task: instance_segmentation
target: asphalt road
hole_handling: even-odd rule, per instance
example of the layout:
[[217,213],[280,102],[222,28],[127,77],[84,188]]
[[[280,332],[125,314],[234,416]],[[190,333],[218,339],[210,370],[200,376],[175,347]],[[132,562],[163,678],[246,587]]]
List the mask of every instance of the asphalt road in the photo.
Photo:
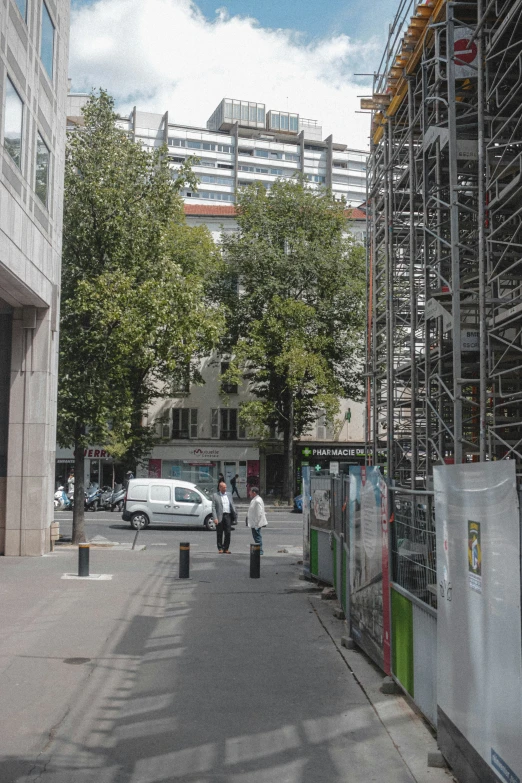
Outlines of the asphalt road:
[[[150,525],[139,533],[138,543],[148,546],[163,546],[168,549],[177,548],[182,540],[186,540],[189,532],[191,544],[210,551],[215,547],[215,532],[200,528],[188,527],[154,526]],[[293,547],[302,545],[302,515],[290,512],[267,513],[268,526],[263,533],[264,548],[281,547],[288,545]],[[123,521],[119,512],[98,511],[100,512],[85,512],[85,527],[87,540],[91,540],[96,536],[102,536],[110,541],[121,543],[132,542],[136,532],[128,523]],[[247,551],[252,539],[250,531],[244,524],[246,512],[242,511],[239,518],[239,522],[233,533],[231,548]],[[60,535],[70,538],[72,530],[72,511],[55,511],[55,520],[60,524]]]

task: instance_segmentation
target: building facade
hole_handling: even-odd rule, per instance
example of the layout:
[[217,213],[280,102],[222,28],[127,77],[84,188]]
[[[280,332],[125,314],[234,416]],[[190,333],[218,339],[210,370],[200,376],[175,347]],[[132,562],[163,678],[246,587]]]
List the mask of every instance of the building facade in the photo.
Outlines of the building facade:
[[[198,189],[185,188],[182,195],[187,203],[206,204],[211,203],[234,204],[237,189],[256,181],[268,188],[278,179],[302,174],[311,187],[329,187],[336,198],[345,198],[348,206],[355,207],[366,200],[366,168],[367,152],[348,148],[346,144],[334,142],[332,135],[322,140],[322,127],[314,120],[305,119],[296,114],[265,109],[264,104],[223,99],[208,121],[206,129],[171,122],[168,111],[162,114],[138,111],[135,107],[129,118],[121,118],[118,125],[145,146],[158,147],[167,143],[173,167],[179,166],[190,156],[198,157],[193,169],[200,182]],[[70,117],[77,117],[80,113],[82,95],[70,95]]]
[[[199,180],[198,189],[184,188],[185,215],[189,225],[205,225],[218,243],[222,234],[237,231],[235,204],[237,190],[257,180],[268,188],[278,179],[302,174],[313,188],[329,187],[337,198],[353,205],[346,210],[347,228],[358,241],[364,242],[366,230],[366,213],[357,206],[366,200],[366,154],[335,142],[331,136],[323,141],[321,125],[288,112],[266,111],[264,104],[224,99],[211,116],[205,129],[171,122],[168,112],[158,114],[133,110],[129,117],[118,119],[118,126],[138,142],[151,149],[167,145],[173,170],[193,155],[197,159],[192,168]],[[159,400],[148,410],[148,423],[154,425],[158,441],[142,471],[152,476],[180,478],[210,487],[215,487],[220,472],[229,480],[236,475],[240,497],[245,497],[247,484],[259,484],[264,495],[276,497],[282,494],[283,458],[282,440],[276,434],[261,446],[239,426],[239,406],[250,397],[246,385],[227,389],[226,395],[221,395],[219,378],[224,368],[222,359],[215,355],[203,361],[201,369],[204,385],[195,386],[167,400]],[[330,431],[321,416],[304,439],[308,443],[354,443],[354,449],[361,446],[364,437],[363,404],[342,400],[338,427]],[[86,451],[86,481],[98,480],[105,484],[111,473],[111,458],[99,444]],[[69,94],[68,126],[81,125],[81,109],[88,96],[84,94]],[[72,452],[60,451],[56,475],[62,477],[72,464]],[[295,486],[298,491],[301,460],[296,450]]]
[[50,525],[53,518],[53,487],[56,434],[56,407],[59,300],[69,23],[69,0],[1,0],[0,5],[0,522],[0,553],[13,556],[42,554],[50,549]]

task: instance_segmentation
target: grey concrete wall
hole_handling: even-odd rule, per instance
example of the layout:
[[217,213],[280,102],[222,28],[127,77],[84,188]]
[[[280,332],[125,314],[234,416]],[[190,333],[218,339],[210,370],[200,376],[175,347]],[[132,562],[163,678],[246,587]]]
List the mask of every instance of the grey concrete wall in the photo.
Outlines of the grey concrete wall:
[[[59,290],[61,258],[69,22],[70,0],[47,0],[46,4],[55,28],[53,75],[49,77],[40,60],[42,0],[27,0],[27,20],[23,19],[14,0],[0,0],[0,305],[12,315],[11,367],[4,367],[10,378],[7,442],[7,467],[0,474],[0,553],[8,555],[40,555],[49,550],[56,432],[56,405]],[[4,148],[4,122],[5,88],[7,75],[24,103],[21,167],[17,166]],[[36,141],[38,132],[51,152],[48,202],[45,206],[35,193]]]

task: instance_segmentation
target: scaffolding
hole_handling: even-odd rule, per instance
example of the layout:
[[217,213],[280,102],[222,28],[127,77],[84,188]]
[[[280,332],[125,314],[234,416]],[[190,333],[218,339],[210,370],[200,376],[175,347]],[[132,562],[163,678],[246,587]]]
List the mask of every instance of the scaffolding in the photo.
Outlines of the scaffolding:
[[388,477],[407,489],[431,489],[432,465],[513,458],[522,474],[522,0],[476,0],[472,2],[433,0],[424,3],[401,1],[379,69],[374,78],[372,97],[362,100],[362,109],[372,112],[371,152],[368,164],[368,228],[367,443],[373,464],[384,464]]

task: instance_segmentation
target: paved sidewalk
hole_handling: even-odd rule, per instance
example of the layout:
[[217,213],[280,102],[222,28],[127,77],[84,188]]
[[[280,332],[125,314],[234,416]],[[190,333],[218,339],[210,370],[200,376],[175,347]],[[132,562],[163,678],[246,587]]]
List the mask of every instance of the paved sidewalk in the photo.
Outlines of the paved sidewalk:
[[426,770],[426,748],[434,743],[420,721],[405,705],[388,716],[392,724],[412,723],[411,742],[406,754],[375,708],[358,682],[369,676],[367,693],[377,684],[375,670],[359,654],[356,665],[367,675],[354,677],[334,641],[333,620],[325,618],[310,585],[299,580],[295,556],[269,551],[262,561],[262,579],[249,580],[246,536],[243,554],[217,555],[210,539],[192,555],[191,581],[177,580],[177,552],[151,548],[141,552],[98,550],[91,554],[91,571],[113,574],[110,582],[63,581],[60,574],[75,571],[76,553],[69,550],[38,559],[0,559],[0,619],[3,631],[0,643],[0,783],[166,783],[172,781],[187,783],[414,783],[451,781],[441,770]]

